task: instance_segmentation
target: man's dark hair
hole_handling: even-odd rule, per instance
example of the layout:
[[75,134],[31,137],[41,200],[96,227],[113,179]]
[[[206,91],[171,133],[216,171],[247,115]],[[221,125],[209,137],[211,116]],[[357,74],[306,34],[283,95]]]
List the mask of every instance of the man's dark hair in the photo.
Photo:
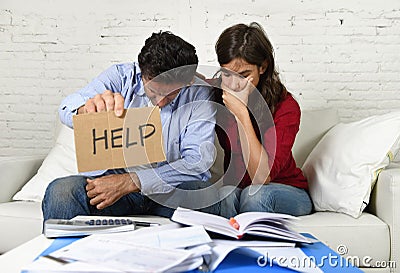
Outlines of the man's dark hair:
[[[145,44],[138,56],[138,60],[142,75],[146,80],[151,80],[157,76],[156,80],[166,82],[176,81],[184,84],[188,83],[192,80],[197,68],[198,60],[194,46],[168,31],[163,32],[161,31],[158,33],[153,33],[145,42]],[[182,69],[174,69],[184,66]],[[172,70],[171,72],[165,73],[164,72]]]

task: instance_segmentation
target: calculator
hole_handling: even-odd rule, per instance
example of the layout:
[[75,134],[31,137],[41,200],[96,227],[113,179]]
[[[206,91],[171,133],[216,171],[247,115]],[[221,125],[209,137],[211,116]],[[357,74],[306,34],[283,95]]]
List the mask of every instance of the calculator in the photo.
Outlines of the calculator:
[[99,219],[77,220],[53,219],[49,219],[45,221],[44,226],[44,235],[49,238],[64,237],[78,236],[82,236],[101,233],[109,233],[118,232],[131,231],[136,229],[136,223],[130,219],[118,218],[109,218],[105,219]]

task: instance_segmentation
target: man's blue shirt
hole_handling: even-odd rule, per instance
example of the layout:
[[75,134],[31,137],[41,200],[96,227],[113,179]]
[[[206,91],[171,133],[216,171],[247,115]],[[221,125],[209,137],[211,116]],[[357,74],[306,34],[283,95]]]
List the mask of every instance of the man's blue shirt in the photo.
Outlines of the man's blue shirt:
[[[155,194],[168,192],[181,183],[193,181],[207,181],[210,177],[209,169],[214,162],[214,134],[216,109],[211,99],[211,88],[197,78],[192,86],[182,88],[174,100],[162,108],[160,112],[163,129],[164,150],[166,155],[166,161],[157,164],[151,168],[137,170],[133,167],[140,180],[142,194]],[[101,94],[106,90],[120,93],[125,99],[124,108],[137,108],[151,106],[149,98],[145,94],[140,70],[137,63],[115,64],[102,73],[85,87],[70,95],[63,100],[59,109],[60,121],[72,128],[72,117],[77,111],[89,98],[93,98],[97,94]],[[90,175],[101,175],[107,171],[90,172]]]

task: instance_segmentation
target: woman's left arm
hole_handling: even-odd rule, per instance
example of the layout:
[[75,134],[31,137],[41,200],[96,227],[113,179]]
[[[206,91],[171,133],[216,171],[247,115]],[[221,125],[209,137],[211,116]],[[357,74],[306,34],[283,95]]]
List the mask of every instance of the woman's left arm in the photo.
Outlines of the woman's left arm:
[[222,98],[225,105],[235,117],[237,122],[242,155],[248,172],[253,184],[268,184],[270,180],[269,172],[270,174],[270,168],[268,160],[268,155],[264,147],[259,140],[253,127],[247,107],[249,93],[247,88],[240,92],[228,91],[225,87],[224,89]]
[[260,142],[256,134],[249,115],[248,111],[242,115],[236,116],[236,120],[238,125],[238,129],[239,135],[243,158],[247,168],[247,170],[252,180],[252,184],[268,184],[270,181],[270,175],[269,177],[270,169],[268,155],[264,147]]

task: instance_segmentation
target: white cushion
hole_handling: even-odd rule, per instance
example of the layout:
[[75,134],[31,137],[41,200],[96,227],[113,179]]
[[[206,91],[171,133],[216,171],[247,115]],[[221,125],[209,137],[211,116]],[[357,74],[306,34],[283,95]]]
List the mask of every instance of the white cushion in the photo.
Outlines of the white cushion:
[[328,108],[324,109],[303,110],[301,113],[301,119],[299,131],[297,135],[292,149],[293,153],[297,166],[302,167],[306,159],[312,150],[315,146],[326,133],[330,129],[339,122],[339,118],[336,110],[332,108]]
[[400,163],[400,135],[397,140],[390,150],[390,158],[391,162],[398,163]]
[[400,135],[400,112],[389,113],[389,114],[373,116],[359,121],[345,124],[341,123],[335,126],[323,137],[310,154],[303,166],[303,171],[309,182],[310,192],[316,211],[327,211],[342,212],[358,218],[369,201],[369,196],[380,170],[390,164],[388,155]]
[[358,257],[362,259],[364,257],[370,257],[375,261],[389,261],[390,259],[390,235],[388,225],[376,216],[369,213],[363,212],[361,216],[356,219],[348,215],[342,213],[328,212],[318,212],[308,215],[299,217],[300,221],[297,222],[295,229],[300,232],[310,233],[326,244],[332,249],[341,253],[348,257]]
[[29,180],[19,192],[14,195],[13,200],[41,201],[43,199],[45,191],[49,183],[57,178],[67,176],[78,173],[76,162],[73,129],[66,126],[62,125],[55,145],[44,160],[36,175]]

